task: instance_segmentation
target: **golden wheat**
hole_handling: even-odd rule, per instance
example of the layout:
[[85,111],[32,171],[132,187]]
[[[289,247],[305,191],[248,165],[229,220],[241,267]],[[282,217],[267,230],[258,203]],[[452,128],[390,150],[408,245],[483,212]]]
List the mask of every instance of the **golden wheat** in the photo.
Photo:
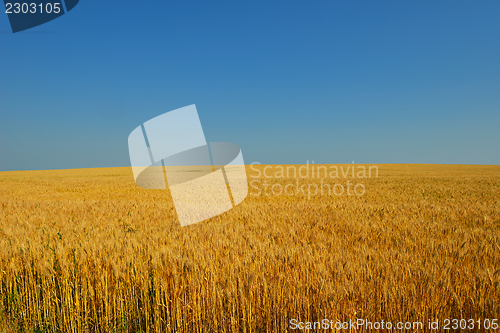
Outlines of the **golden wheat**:
[[[363,195],[274,195],[271,187],[257,195],[253,187],[245,201],[232,210],[202,223],[180,228],[169,192],[164,190],[144,190],[136,186],[129,168],[0,172],[0,295],[3,319],[0,323],[14,331],[73,332],[288,332],[291,318],[300,321],[365,319],[392,321],[424,321],[449,318],[500,318],[500,166],[378,165],[379,177],[356,179],[349,175],[326,179],[327,184],[362,182],[367,190]],[[261,174],[259,180],[283,186],[298,180],[282,177],[267,179]],[[247,168],[250,181],[258,179],[254,168]]]

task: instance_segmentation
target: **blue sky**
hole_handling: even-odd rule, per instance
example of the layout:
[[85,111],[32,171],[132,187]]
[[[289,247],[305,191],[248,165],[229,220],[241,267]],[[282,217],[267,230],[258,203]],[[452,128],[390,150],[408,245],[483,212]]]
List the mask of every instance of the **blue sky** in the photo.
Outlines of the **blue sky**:
[[214,1],[104,1],[82,0],[72,11],[53,21],[26,31],[12,34],[6,14],[0,12],[0,170],[49,169],[117,166],[130,166],[126,139],[134,128],[157,115],[195,103],[208,141],[229,141],[240,145],[246,163],[303,163],[313,160],[317,163],[415,163],[500,164],[500,1],[494,1]]

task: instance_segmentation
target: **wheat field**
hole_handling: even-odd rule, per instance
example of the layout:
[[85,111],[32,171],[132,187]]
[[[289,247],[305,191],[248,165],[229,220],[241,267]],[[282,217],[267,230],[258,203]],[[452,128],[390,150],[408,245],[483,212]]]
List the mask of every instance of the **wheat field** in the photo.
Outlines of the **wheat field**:
[[[249,181],[254,181],[247,198],[233,209],[209,220],[180,228],[169,190],[144,190],[136,186],[130,168],[117,168],[0,172],[0,331],[9,332],[283,332],[292,331],[291,322],[318,322],[325,319],[338,322],[360,319],[396,322],[422,322],[427,326],[428,320],[500,318],[500,166],[432,165],[378,165],[378,177],[358,178],[350,174],[323,180],[329,184],[363,183],[363,195],[314,195],[299,193],[277,195],[279,188],[298,182],[319,182],[319,179],[301,179],[289,176],[265,178],[262,166],[247,166]],[[256,190],[265,180],[270,184],[267,190]],[[279,170],[275,165],[267,171]],[[369,331],[362,327],[356,331]]]

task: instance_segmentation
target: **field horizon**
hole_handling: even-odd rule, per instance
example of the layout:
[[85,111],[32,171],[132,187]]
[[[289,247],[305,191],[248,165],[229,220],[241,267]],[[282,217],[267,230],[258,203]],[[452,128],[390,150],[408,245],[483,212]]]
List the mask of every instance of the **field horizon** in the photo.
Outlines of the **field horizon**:
[[[338,165],[336,166],[345,165],[345,166],[352,165],[362,165],[369,166],[367,165],[378,166],[444,166],[442,167],[451,166],[467,166],[490,167],[496,167],[500,166],[500,165],[496,164],[482,164],[460,163],[320,163],[318,164],[314,163],[314,165]],[[68,168],[46,169],[30,169],[8,170],[0,170],[0,173],[14,172],[47,171],[58,171],[83,170],[106,169],[128,169],[132,170],[130,166],[113,166],[109,167],[105,166],[99,167],[78,167]],[[293,166],[291,165],[300,166],[304,165],[306,164],[294,163],[289,164],[269,163],[260,163],[255,165],[268,166],[275,166],[279,165],[284,166]],[[251,164],[245,164],[245,166],[250,166]]]

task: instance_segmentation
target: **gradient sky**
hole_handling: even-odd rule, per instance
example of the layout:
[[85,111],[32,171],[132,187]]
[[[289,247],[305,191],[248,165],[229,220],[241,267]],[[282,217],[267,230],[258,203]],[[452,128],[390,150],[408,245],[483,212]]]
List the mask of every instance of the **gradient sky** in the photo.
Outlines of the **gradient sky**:
[[191,104],[196,104],[207,140],[236,142],[242,149],[245,162],[277,163],[352,163],[419,163],[500,164],[500,2],[495,0],[467,1],[324,1],[214,1],[110,1],[82,0],[72,11],[53,21],[26,31],[12,34],[6,13],[0,13],[0,170],[51,169],[114,166],[130,166],[126,139],[134,128],[157,115]]

